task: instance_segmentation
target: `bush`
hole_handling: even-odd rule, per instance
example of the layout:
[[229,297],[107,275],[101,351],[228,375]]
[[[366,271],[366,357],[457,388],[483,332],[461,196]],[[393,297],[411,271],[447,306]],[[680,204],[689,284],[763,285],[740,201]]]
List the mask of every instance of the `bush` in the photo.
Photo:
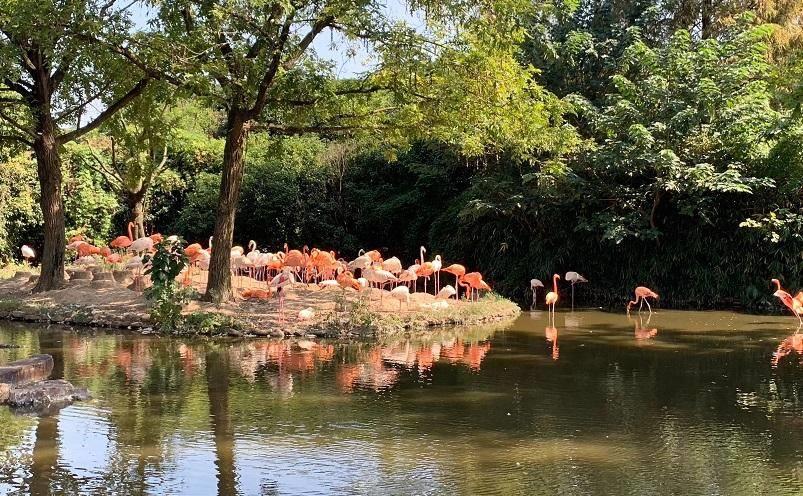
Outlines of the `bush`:
[[151,276],[152,286],[146,289],[145,296],[151,303],[151,317],[161,330],[168,331],[175,331],[181,323],[181,310],[194,294],[194,290],[190,288],[184,288],[176,279],[188,264],[188,259],[183,250],[184,246],[183,241],[171,242],[165,240],[156,245],[156,253],[146,256],[144,261],[151,264],[145,273]]

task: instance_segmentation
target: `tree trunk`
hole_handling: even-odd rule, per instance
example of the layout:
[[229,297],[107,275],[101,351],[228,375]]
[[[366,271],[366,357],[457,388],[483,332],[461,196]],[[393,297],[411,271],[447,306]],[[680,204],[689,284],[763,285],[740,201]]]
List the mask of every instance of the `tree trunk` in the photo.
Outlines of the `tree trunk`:
[[214,233],[214,242],[209,269],[209,276],[205,298],[210,301],[219,303],[233,298],[231,283],[230,260],[230,252],[232,247],[235,216],[244,170],[244,148],[247,135],[246,120],[246,111],[239,108],[235,108],[229,111],[227,118],[227,133],[224,151],[222,176]]
[[62,197],[62,177],[61,164],[55,132],[55,125],[49,111],[49,104],[44,104],[37,119],[37,137],[34,142],[34,148],[37,164],[37,169],[40,186],[40,204],[43,215],[44,227],[44,247],[41,259],[41,274],[33,291],[37,292],[46,291],[62,287],[64,283],[64,255],[66,242],[65,233],[65,221]]
[[146,236],[145,232],[144,223],[145,212],[144,201],[146,190],[141,190],[137,192],[126,191],[126,200],[129,211],[129,221],[134,223],[135,228],[133,234],[135,239],[136,239]]

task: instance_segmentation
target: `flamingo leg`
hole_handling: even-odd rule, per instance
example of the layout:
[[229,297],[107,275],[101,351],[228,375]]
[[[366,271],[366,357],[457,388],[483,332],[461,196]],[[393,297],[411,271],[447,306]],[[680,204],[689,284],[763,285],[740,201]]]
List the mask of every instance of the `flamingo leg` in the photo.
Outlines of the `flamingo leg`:
[[652,315],[652,312],[651,307],[649,303],[646,298],[644,298],[641,300],[647,304],[650,315]]
[[571,309],[573,312],[574,308],[574,282],[572,282],[571,285]]

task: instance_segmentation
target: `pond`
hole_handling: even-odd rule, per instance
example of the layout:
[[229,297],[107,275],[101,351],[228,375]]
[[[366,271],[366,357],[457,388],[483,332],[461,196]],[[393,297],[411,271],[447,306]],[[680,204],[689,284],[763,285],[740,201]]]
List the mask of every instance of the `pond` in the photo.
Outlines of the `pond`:
[[0,364],[40,351],[55,356],[55,375],[91,389],[95,400],[75,404],[51,416],[22,415],[0,407],[0,494],[636,494],[800,494],[803,490],[803,339],[793,335],[797,322],[791,317],[767,317],[718,312],[658,312],[649,319],[591,311],[557,313],[555,326],[549,326],[544,312],[526,313],[508,326],[438,331],[411,338],[359,343],[261,340],[208,341],[0,324],[0,343],[18,344],[18,349],[0,350]]

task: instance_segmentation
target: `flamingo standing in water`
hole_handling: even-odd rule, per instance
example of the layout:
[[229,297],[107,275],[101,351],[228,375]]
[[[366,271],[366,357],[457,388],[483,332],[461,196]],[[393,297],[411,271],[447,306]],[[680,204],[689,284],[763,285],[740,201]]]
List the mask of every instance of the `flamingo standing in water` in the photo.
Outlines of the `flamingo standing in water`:
[[585,283],[589,281],[578,273],[573,271],[571,271],[566,273],[565,280],[571,283],[571,305],[572,311],[574,308],[574,287],[575,283]]
[[[553,274],[553,290],[546,294],[545,301],[550,313],[554,322],[555,310],[555,306],[559,298],[557,286],[557,282],[561,277],[557,274]],[[551,309],[549,308],[551,305]]]
[[544,284],[538,279],[535,278],[530,280],[530,285],[532,293],[532,297],[531,310],[536,307],[537,303],[537,288],[544,288]]
[[644,286],[639,286],[635,288],[635,293],[636,299],[628,302],[627,307],[628,314],[632,305],[639,303],[639,312],[640,312],[644,303],[646,303],[648,307],[650,314],[652,314],[651,306],[647,300],[647,298],[653,298],[657,300],[660,297],[655,292],[648,288]]
[[776,285],[776,291],[772,294],[779,298],[783,304],[793,312],[798,318],[802,326],[803,324],[803,319],[800,314],[803,314],[803,291],[800,292],[793,298],[790,293],[782,289],[779,279],[772,279],[772,283]]

